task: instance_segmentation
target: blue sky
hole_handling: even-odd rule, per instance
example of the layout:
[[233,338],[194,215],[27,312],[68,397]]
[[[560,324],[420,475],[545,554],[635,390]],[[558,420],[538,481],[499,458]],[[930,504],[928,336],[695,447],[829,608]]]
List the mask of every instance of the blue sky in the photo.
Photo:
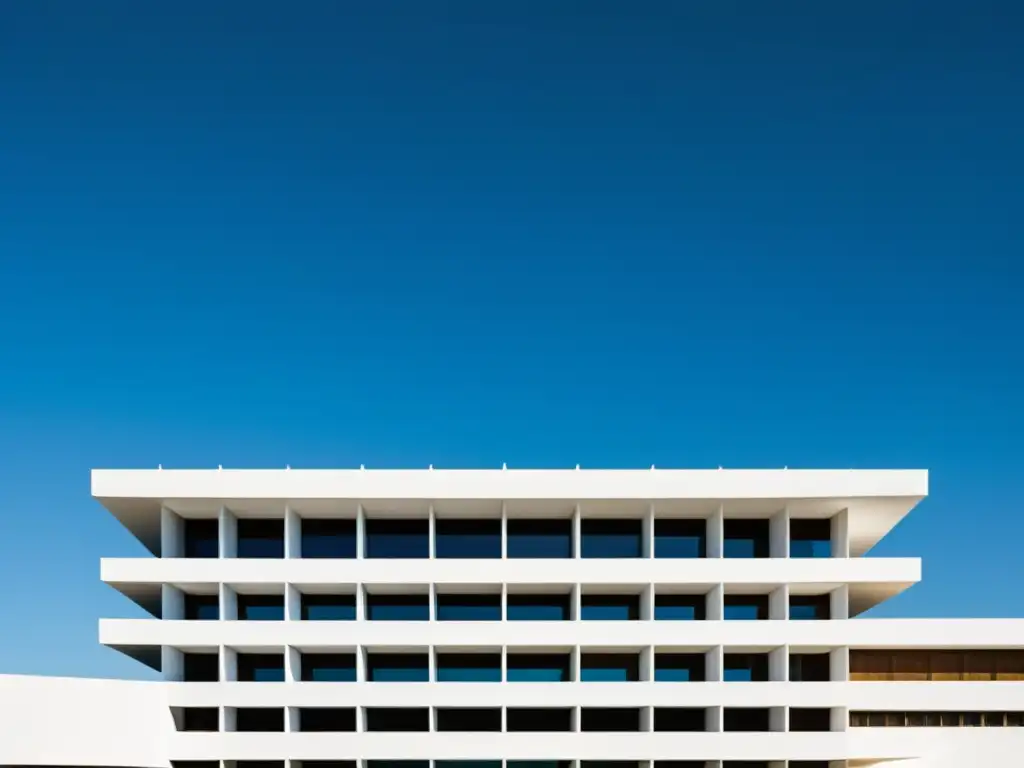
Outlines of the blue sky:
[[136,676],[145,670],[96,644],[96,618],[139,614],[98,580],[98,557],[140,555],[141,548],[88,497],[90,467],[340,466],[583,467],[927,467],[933,494],[874,554],[924,556],[926,579],[877,615],[1024,616],[1020,551],[1024,406],[1021,201],[1024,69],[1020,4],[868,0],[864,3],[596,2],[143,3],[38,1],[0,7],[0,561],[1,671]]

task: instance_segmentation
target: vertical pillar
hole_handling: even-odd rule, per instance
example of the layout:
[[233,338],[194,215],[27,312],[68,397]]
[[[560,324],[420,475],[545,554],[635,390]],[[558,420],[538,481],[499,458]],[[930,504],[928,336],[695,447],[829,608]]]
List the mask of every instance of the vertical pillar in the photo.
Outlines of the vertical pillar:
[[292,621],[301,620],[302,616],[301,609],[301,594],[298,588],[294,584],[285,583],[285,621]]
[[773,589],[769,596],[769,619],[774,620],[788,620],[789,616],[789,584],[783,584]]
[[640,620],[646,621],[653,620],[654,616],[653,607],[654,609],[654,584],[648,584],[643,587],[640,597],[639,616]]
[[850,618],[849,599],[849,587],[846,583],[829,592],[830,606],[830,618],[834,620],[844,620]]
[[655,513],[655,505],[651,504],[643,519],[642,528],[642,544],[641,553],[643,558],[653,558],[655,555],[654,545]]
[[769,710],[769,729],[773,732],[784,732],[788,731],[788,708],[783,706],[781,707],[771,707]]
[[292,646],[285,647],[285,680],[288,682],[300,682],[302,678],[301,663],[301,654],[299,650]]
[[437,605],[437,591],[435,582],[431,582],[428,586],[428,617],[430,622],[437,621],[437,613],[436,609]]
[[770,558],[788,558],[790,553],[790,521],[788,507],[784,508],[773,515],[770,520]]
[[363,506],[360,502],[356,510],[356,557],[360,559],[366,557],[365,550],[365,514]]
[[507,621],[507,608],[508,586],[504,581],[501,585],[500,600],[501,622]]
[[437,668],[436,647],[432,646],[428,646],[428,682],[437,682]]
[[581,614],[582,592],[582,585],[578,583],[571,586],[570,591],[570,620],[579,622],[582,618]]
[[219,585],[220,595],[220,608],[219,612],[221,620],[237,620],[238,616],[237,611],[237,595],[234,589],[226,584],[222,583]]
[[184,595],[180,589],[168,584],[161,584],[161,590],[160,619],[165,620],[181,620],[185,618],[184,607]]
[[845,682],[850,679],[849,656],[849,647],[841,647],[831,650],[829,654],[830,674],[830,682]]
[[237,652],[233,649],[223,645],[220,650],[220,680],[223,682],[230,682],[237,681]]
[[579,559],[582,555],[582,535],[581,531],[582,521],[581,505],[576,504],[573,515],[572,532],[572,558]]
[[502,559],[506,559],[508,556],[508,524],[507,503],[502,500],[501,511],[501,555]]
[[570,654],[570,682],[580,682],[582,678],[581,671],[581,651],[580,646],[576,645],[572,647]]
[[722,706],[714,706],[706,708],[706,720],[705,727],[708,732],[722,732],[724,729],[724,715]]
[[706,521],[706,556],[709,558],[720,558],[723,556],[724,540],[724,504],[720,504],[718,508]]
[[649,682],[654,680],[654,649],[651,645],[640,650],[639,658],[639,681],[644,682]]
[[[648,706],[640,707],[640,717],[639,730],[642,732],[648,732],[653,731],[653,712],[652,707]],[[648,762],[641,762],[638,766],[638,768],[644,768],[651,764]]]
[[705,652],[705,682],[722,682],[724,675],[724,650],[722,646],[716,646]]
[[832,556],[839,558],[846,558],[850,557],[849,523],[849,513],[848,509],[844,509],[831,518],[831,542]]
[[221,730],[225,732],[234,732],[236,729],[236,717],[237,713],[235,707],[223,707],[221,710],[222,721],[221,726]]
[[363,621],[367,619],[366,598],[366,592],[365,585],[358,582],[355,586],[355,608],[357,621]]
[[436,550],[436,517],[433,504],[430,504],[428,510],[428,559],[434,559]]
[[835,707],[830,710],[830,730],[836,732],[844,732],[848,730],[849,726],[849,709],[846,707]]
[[300,517],[296,511],[287,506],[285,508],[285,558],[302,558],[301,545],[301,528],[302,522]]
[[789,651],[788,646],[782,646],[769,652],[769,680],[773,682],[788,682]]
[[705,607],[707,620],[724,620],[724,584],[718,583],[706,595],[706,603]]
[[[285,732],[299,732],[301,728],[299,707],[286,707],[286,715]],[[290,765],[299,768],[298,761],[290,760]]]
[[219,538],[219,556],[222,558],[232,558],[237,557],[237,520],[235,516],[226,506],[221,506],[219,513],[219,524],[218,528]]
[[162,676],[165,681],[182,681],[184,678],[184,660],[183,653],[176,648],[165,646],[161,646],[161,668]]
[[366,682],[369,680],[367,653],[365,647],[361,646],[357,646],[355,651],[356,671],[356,680],[359,682]]
[[[507,682],[507,646],[502,645],[500,654],[501,672],[501,682]],[[504,707],[503,709],[503,719],[504,717]]]
[[177,558],[184,557],[184,522],[182,518],[167,507],[161,507],[160,522],[160,557],[165,558]]

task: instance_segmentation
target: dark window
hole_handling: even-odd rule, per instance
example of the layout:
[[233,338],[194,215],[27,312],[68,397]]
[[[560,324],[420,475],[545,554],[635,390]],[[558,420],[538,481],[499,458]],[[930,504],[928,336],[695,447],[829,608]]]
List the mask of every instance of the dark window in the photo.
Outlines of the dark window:
[[511,621],[555,621],[570,620],[570,596],[566,594],[542,594],[536,595],[508,594],[507,599],[507,619]]
[[184,533],[184,557],[189,558],[219,558],[219,522],[216,518],[212,520],[204,519],[183,519]]
[[502,768],[502,760],[468,760],[464,761],[448,760],[434,760],[434,768]]
[[507,558],[573,558],[572,537],[573,520],[569,519],[509,519],[507,523]]
[[370,558],[395,559],[425,559],[429,557],[429,521],[417,519],[378,519],[365,521],[366,531],[366,542],[365,557]]
[[705,680],[706,661],[704,653],[655,653],[655,681],[662,682],[700,682]]
[[356,619],[356,596],[352,594],[301,594],[301,620],[319,621],[324,620],[352,621]]
[[643,556],[642,533],[642,520],[583,519],[581,523],[581,558],[639,558]]
[[738,708],[724,708],[724,731],[751,731],[762,732],[770,730],[770,709]]
[[729,558],[768,558],[770,553],[770,521],[766,519],[725,519],[724,524],[724,533],[723,556]]
[[325,558],[354,559],[357,554],[357,522],[351,519],[301,519],[301,558]]
[[571,719],[572,711],[568,709],[522,708],[507,708],[506,713],[506,731],[511,732],[542,732],[571,731]]
[[702,731],[706,730],[706,719],[705,710],[700,708],[667,708],[659,707],[654,709],[654,731],[691,732]]
[[581,711],[581,731],[613,732],[634,731],[640,731],[640,710],[635,708],[591,708],[583,707]]
[[283,682],[285,677],[283,653],[238,653],[237,658],[238,680],[248,682]]
[[284,732],[284,708],[238,708],[235,712],[235,730],[239,732]]
[[[356,708],[300,708],[299,713],[299,730],[305,732],[351,732],[356,730]],[[306,761],[302,761],[305,768]]]
[[1001,712],[988,712],[983,714],[983,725],[986,727],[1003,727],[1005,723],[1005,713]]
[[302,681],[319,682],[351,682],[356,681],[356,659],[354,653],[302,653],[300,663]]
[[655,558],[678,559],[701,558],[706,557],[706,519],[656,519],[654,525],[655,538],[654,553]]
[[[530,760],[522,761],[510,760],[506,762],[506,768],[570,768],[571,762],[569,761],[550,760],[528,761]],[[703,764],[700,768],[704,768]]]
[[284,621],[284,599],[282,595],[263,595],[237,594],[237,601],[238,620],[269,621]]
[[830,761],[826,760],[809,760],[805,761],[795,760],[788,761],[788,768],[830,768]]
[[568,682],[570,678],[570,655],[563,653],[508,653],[506,660],[506,674],[508,682]]
[[752,653],[753,654],[728,653],[724,655],[724,670],[723,679],[727,682],[763,682],[769,680],[769,671],[768,654]]
[[[220,768],[220,760],[208,761],[201,760],[197,761],[188,760],[184,761],[173,760],[171,763],[171,768]],[[283,768],[283,763],[278,767]]]
[[669,760],[665,761],[654,761],[654,768],[706,768],[706,764],[705,761],[682,761]]
[[500,708],[439,708],[436,713],[437,720],[436,731],[486,732],[502,732],[502,712]]
[[477,520],[437,519],[435,523],[435,558],[488,559],[498,559],[502,557],[501,520],[481,519]]
[[367,760],[367,768],[430,768],[430,760]]
[[655,594],[654,616],[655,620],[704,620],[706,616],[706,595],[672,594]]
[[219,730],[219,711],[217,707],[191,707],[182,709],[182,731],[205,731],[207,732]]
[[826,708],[789,708],[789,730],[796,732],[815,732],[831,730],[831,711]]
[[[358,768],[358,761],[354,760],[301,760],[301,768]],[[429,765],[425,767],[430,768]]]
[[581,620],[639,620],[639,595],[618,594],[608,595],[583,594],[581,598]]
[[256,519],[245,518],[237,520],[237,558],[284,558],[284,521],[279,519]]
[[501,682],[501,655],[497,653],[438,653],[437,660],[436,676],[438,682]]
[[724,600],[724,619],[729,620],[767,620],[769,616],[769,595],[725,595]]
[[791,595],[789,599],[789,619],[794,620],[829,620],[831,611],[831,602],[829,593],[822,595]]
[[398,595],[384,594],[367,594],[366,600],[367,619],[385,621],[429,621],[429,596],[425,594]]
[[428,655],[424,653],[369,653],[367,657],[367,680],[375,682],[427,682],[429,678],[429,666]]
[[210,595],[190,594],[186,593],[184,596],[184,614],[186,620],[219,620],[219,599],[217,595]]
[[263,760],[259,760],[257,761],[237,761],[235,764],[236,768],[285,768],[285,761]]
[[365,710],[367,731],[401,732],[424,731],[430,731],[430,710],[426,708],[368,708]]
[[805,654],[794,653],[789,656],[789,681],[794,682],[828,682],[830,678],[830,657],[829,653]]
[[827,558],[832,556],[831,537],[831,519],[790,519],[790,558]]
[[586,682],[631,682],[639,680],[639,658],[638,654],[607,653],[581,653],[580,680]]
[[217,653],[208,654],[204,653],[183,653],[183,679],[187,682],[217,682],[219,678],[219,658]]
[[501,594],[438,594],[436,598],[437,602],[436,617],[438,621],[501,621]]

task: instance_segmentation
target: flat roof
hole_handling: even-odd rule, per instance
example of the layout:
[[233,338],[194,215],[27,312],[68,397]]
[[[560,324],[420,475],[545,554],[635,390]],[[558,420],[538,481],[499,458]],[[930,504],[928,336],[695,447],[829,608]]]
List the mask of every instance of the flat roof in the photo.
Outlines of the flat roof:
[[765,515],[789,506],[792,515],[826,518],[844,509],[849,510],[851,554],[863,554],[928,494],[928,470],[664,469],[482,469],[145,469],[93,469],[91,493],[155,554],[160,554],[159,513],[163,505],[186,517],[204,517],[224,506],[244,516],[274,514],[286,505],[305,515],[352,514],[359,504],[374,513],[423,514],[431,507],[444,514],[492,513],[504,504],[512,513],[567,514],[578,504],[586,515],[639,514],[652,505],[663,515],[708,515],[722,505],[729,516],[745,517]]

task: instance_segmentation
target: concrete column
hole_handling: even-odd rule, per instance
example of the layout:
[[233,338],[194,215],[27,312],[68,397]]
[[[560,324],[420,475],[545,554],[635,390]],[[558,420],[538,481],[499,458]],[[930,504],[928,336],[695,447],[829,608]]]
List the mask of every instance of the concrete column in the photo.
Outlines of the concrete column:
[[573,558],[577,559],[581,558],[582,549],[581,518],[581,506],[577,504],[574,511],[572,527],[572,538]]
[[428,585],[428,601],[429,621],[436,621],[436,611],[437,593],[436,586],[433,582]]
[[221,507],[219,514],[219,525],[218,529],[219,537],[219,554],[221,558],[232,558],[237,557],[237,520],[234,514],[226,507]]
[[506,582],[501,584],[500,602],[501,620],[502,622],[507,621],[508,589],[508,586]]
[[[719,706],[714,706],[706,708],[706,730],[709,732],[722,732],[724,729],[724,718],[723,707]],[[711,761],[712,763],[717,761]]]
[[299,650],[292,646],[285,647],[285,680],[288,682],[301,682],[301,654]]
[[220,604],[219,611],[221,620],[237,620],[238,616],[237,607],[237,595],[234,589],[222,582],[219,586],[220,594]]
[[161,507],[160,522],[161,527],[160,534],[160,557],[165,558],[177,558],[184,557],[184,522],[182,518],[167,507]]
[[501,510],[501,555],[502,559],[506,559],[508,556],[508,523],[507,504],[503,500]]
[[770,557],[775,558],[788,558],[790,553],[790,520],[788,507],[784,507],[770,518]]
[[571,649],[570,656],[570,682],[577,682],[581,681],[581,652],[580,647],[577,645]]
[[643,648],[640,652],[639,671],[639,680],[642,682],[654,681],[654,650],[653,646]]
[[223,707],[221,710],[222,721],[221,726],[221,730],[225,732],[234,732],[236,729],[236,708],[232,707]]
[[302,558],[301,545],[301,519],[297,512],[287,506],[285,508],[285,523],[284,527],[285,545],[285,558]]
[[[299,732],[301,728],[299,707],[286,707],[285,732]],[[300,761],[289,760],[289,763],[296,768],[301,768],[296,764]]]
[[830,592],[829,596],[830,600],[830,615],[831,619],[845,620],[850,618],[849,603],[849,585],[843,584]]
[[220,650],[220,680],[223,682],[230,682],[237,681],[237,654],[235,650],[226,646],[222,646]]
[[436,517],[433,505],[431,504],[428,511],[428,559],[434,559],[436,555]]
[[356,527],[356,556],[361,559],[365,557],[365,512],[362,504],[357,504]]
[[769,654],[769,680],[773,682],[788,682],[789,653],[788,646],[783,646],[772,650]]
[[724,584],[721,583],[714,586],[706,595],[706,603],[705,607],[707,620],[723,620],[724,616]]
[[846,707],[833,707],[830,711],[830,730],[836,732],[844,732],[848,730],[849,724],[849,709]]
[[181,620],[185,618],[184,605],[184,594],[180,589],[168,584],[163,584],[161,587],[161,602],[160,607],[161,613],[159,618],[163,620]]
[[285,586],[284,604],[286,621],[294,621],[301,620],[302,616],[301,609],[301,594],[298,588],[294,584],[287,583]]
[[437,673],[436,669],[437,667],[436,648],[431,645],[428,649],[428,682],[436,682],[437,678]]
[[832,557],[845,558],[850,557],[849,524],[849,514],[848,510],[844,509],[831,518],[831,541]]
[[582,585],[577,583],[572,586],[570,592],[570,620],[575,621],[581,620]]
[[722,646],[715,646],[706,652],[705,657],[705,680],[708,682],[722,682],[724,674],[724,650]]
[[[649,732],[653,731],[653,712],[652,707],[648,706],[640,707],[640,721],[639,726],[641,732]],[[638,768],[649,768],[650,762],[641,761],[638,765]]]
[[358,682],[366,682],[369,680],[368,675],[367,652],[364,647],[358,646],[355,651],[356,671],[356,678]]
[[640,596],[639,616],[641,620],[646,621],[653,620],[654,614],[654,584],[647,584],[643,589]]
[[788,707],[771,707],[769,710],[769,727],[772,732],[784,732],[788,731]]
[[789,616],[789,584],[783,584],[772,591],[769,596],[769,618],[772,620],[788,620]]
[[654,549],[655,505],[651,504],[643,519],[642,530],[642,549],[641,553],[644,558],[653,558],[655,555]]
[[829,655],[830,671],[830,682],[844,682],[848,681],[850,677],[849,664],[849,647],[840,647],[830,651]]
[[723,556],[724,536],[724,505],[719,505],[718,509],[706,520],[706,546],[707,550],[706,555],[709,558],[719,558]]
[[182,681],[184,678],[184,660],[183,653],[179,650],[175,648],[167,646],[161,646],[161,669],[163,680],[168,681]]

